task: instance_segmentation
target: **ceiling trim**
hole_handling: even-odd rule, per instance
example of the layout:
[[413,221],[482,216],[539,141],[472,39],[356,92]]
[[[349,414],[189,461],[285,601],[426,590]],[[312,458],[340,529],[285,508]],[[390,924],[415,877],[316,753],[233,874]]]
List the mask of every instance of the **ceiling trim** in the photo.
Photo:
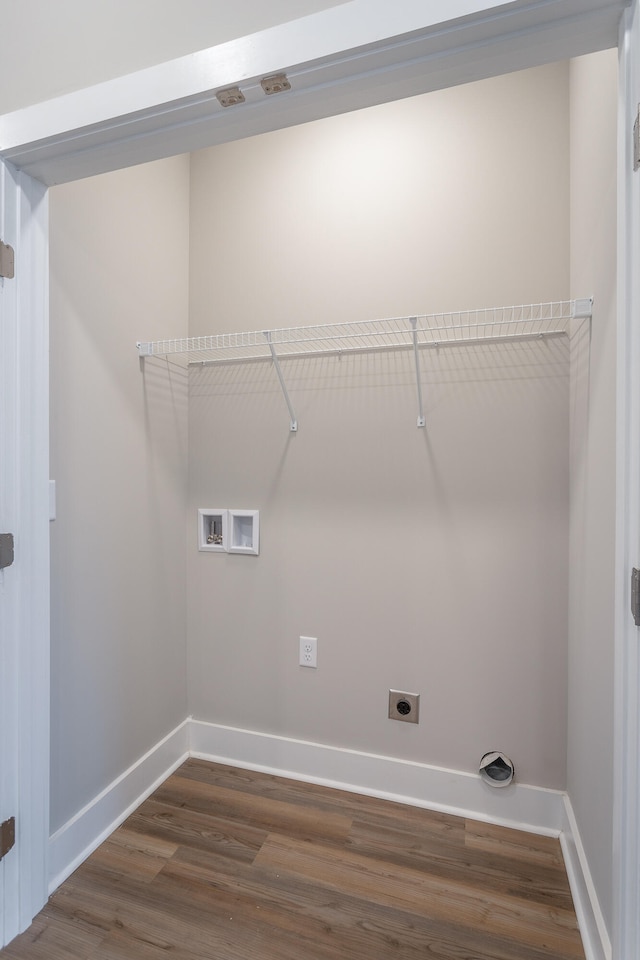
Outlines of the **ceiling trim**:
[[[481,0],[445,0],[426,4],[423,0],[354,0],[329,10],[36,105],[0,117],[0,155],[35,178],[52,185],[377,104],[616,46],[620,16],[630,0],[515,0],[506,4]],[[267,97],[259,83],[264,76],[285,71],[292,91]],[[239,85],[246,102],[224,109],[215,98],[217,90]]]

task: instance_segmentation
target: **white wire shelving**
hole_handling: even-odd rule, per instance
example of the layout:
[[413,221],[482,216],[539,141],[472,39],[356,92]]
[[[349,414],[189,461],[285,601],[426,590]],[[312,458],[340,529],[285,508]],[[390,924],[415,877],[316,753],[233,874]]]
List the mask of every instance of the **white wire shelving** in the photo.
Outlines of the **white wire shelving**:
[[414,351],[419,411],[417,426],[424,426],[419,355],[421,349],[560,337],[569,335],[571,321],[590,318],[592,313],[592,298],[543,303],[350,322],[345,322],[137,343],[140,357],[161,357],[190,366],[272,360],[290,413],[292,432],[298,428],[280,365],[280,359],[365,352],[410,349]]

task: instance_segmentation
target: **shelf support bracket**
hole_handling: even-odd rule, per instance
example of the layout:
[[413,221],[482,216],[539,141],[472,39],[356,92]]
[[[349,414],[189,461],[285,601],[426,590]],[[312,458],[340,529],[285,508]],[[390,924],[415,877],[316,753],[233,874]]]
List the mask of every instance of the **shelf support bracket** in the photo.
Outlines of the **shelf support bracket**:
[[263,331],[268,343],[270,349],[273,362],[290,416],[290,432],[297,432],[298,426],[297,422],[284,380],[277,354],[273,345],[271,331]]
[[417,324],[417,317],[409,317],[412,328],[412,331],[416,377],[418,404],[418,409],[417,428],[425,428],[425,419],[423,409],[423,404],[421,382],[418,345]]

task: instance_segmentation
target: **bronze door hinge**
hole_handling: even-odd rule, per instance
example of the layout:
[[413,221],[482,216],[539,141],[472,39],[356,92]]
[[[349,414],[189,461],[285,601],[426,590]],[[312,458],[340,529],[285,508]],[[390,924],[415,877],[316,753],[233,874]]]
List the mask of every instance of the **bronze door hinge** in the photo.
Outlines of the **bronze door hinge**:
[[13,847],[15,843],[15,817],[11,817],[0,825],[0,859],[1,861]]
[[0,277],[8,279],[13,279],[15,274],[15,260],[14,251],[11,246],[0,241]]
[[14,560],[14,539],[13,534],[8,533],[4,534],[0,534],[0,569],[3,569],[13,564]]
[[633,567],[631,577],[631,611],[636,626],[640,626],[640,570]]

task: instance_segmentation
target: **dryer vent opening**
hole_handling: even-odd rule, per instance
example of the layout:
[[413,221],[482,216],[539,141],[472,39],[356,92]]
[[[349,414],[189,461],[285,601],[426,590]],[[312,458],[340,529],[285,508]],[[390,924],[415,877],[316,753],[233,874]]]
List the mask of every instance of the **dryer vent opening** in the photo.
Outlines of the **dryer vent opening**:
[[508,785],[513,781],[514,775],[514,766],[511,760],[507,756],[500,752],[492,751],[484,755],[481,760],[479,770],[480,775],[484,782],[493,787],[503,787]]

